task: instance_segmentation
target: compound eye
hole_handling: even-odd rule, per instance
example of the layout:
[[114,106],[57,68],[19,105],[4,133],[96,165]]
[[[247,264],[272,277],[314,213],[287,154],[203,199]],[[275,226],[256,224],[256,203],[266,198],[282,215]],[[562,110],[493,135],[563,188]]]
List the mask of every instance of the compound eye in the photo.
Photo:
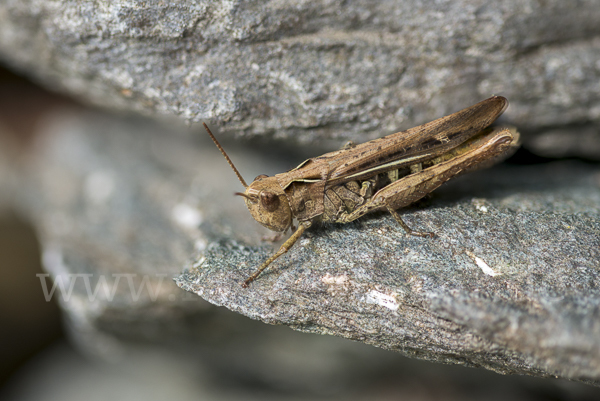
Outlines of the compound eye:
[[267,191],[262,191],[260,194],[260,200],[262,205],[267,211],[271,212],[275,211],[278,207],[280,202],[278,196],[274,193]]
[[262,175],[257,175],[259,176],[255,177],[254,181],[260,180],[265,178],[269,177],[269,176],[265,174],[260,174]]

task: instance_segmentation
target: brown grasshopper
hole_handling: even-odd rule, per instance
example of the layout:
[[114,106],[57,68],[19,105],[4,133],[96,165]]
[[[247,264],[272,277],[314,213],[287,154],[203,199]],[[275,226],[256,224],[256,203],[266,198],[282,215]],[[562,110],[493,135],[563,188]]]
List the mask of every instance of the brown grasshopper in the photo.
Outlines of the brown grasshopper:
[[507,109],[508,103],[505,97],[495,96],[465,109],[423,125],[357,145],[352,144],[339,150],[306,160],[293,170],[273,176],[260,175],[248,186],[206,124],[203,125],[246,189],[244,193],[236,193],[244,198],[247,206],[254,219],[271,230],[282,233],[293,226],[293,218],[298,220],[298,228],[274,255],[267,259],[241,286],[246,287],[254,280],[276,259],[288,251],[308,228],[318,222],[346,223],[357,219],[369,212],[377,210],[387,210],[408,234],[423,237],[433,237],[434,233],[414,231],[405,224],[397,210],[420,199],[453,177],[476,167],[488,166],[507,156],[518,147],[519,133],[513,128],[487,128]]

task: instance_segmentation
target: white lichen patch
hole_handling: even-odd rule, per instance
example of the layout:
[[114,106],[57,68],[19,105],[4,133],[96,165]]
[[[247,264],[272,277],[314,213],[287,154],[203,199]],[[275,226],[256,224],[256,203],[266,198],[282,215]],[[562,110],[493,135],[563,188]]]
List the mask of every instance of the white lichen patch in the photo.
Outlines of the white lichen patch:
[[335,276],[331,275],[328,273],[321,278],[322,282],[328,285],[343,285],[347,283],[348,281],[348,276],[344,274],[343,275]]
[[95,171],[85,176],[84,187],[84,193],[87,199],[92,203],[96,205],[104,204],[110,200],[115,191],[116,185],[114,174],[107,171]]
[[208,243],[206,239],[202,238],[199,238],[194,241],[194,248],[195,250],[200,252],[204,251],[207,247]]
[[497,271],[493,269],[481,258],[477,256],[473,253],[469,251],[466,251],[467,255],[471,257],[472,259],[481,270],[486,274],[493,277],[494,276],[501,275],[502,273]]
[[196,269],[198,269],[202,267],[206,260],[206,257],[202,256],[196,261],[192,264],[192,267]]
[[183,228],[188,229],[194,229],[198,227],[203,221],[203,213],[198,209],[187,204],[183,203],[179,203],[173,207],[171,213],[171,217],[173,221]]
[[375,304],[389,309],[393,311],[397,311],[400,306],[395,296],[385,294],[381,292],[375,290],[371,290],[366,294],[365,298],[365,302],[369,304]]
[[483,199],[475,198],[472,200],[472,204],[475,206],[476,210],[477,210],[483,213],[487,213],[489,210],[488,206],[486,205],[486,201]]

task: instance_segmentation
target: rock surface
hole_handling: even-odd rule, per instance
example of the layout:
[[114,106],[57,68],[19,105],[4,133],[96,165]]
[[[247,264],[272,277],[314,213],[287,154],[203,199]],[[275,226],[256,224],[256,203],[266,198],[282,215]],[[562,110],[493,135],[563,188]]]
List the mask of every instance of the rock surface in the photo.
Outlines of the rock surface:
[[[43,265],[48,274],[37,278],[38,290],[60,302],[72,340],[94,361],[108,361],[110,372],[118,371],[119,381],[139,385],[139,376],[154,383],[149,387],[177,393],[186,382],[198,399],[318,399],[335,393],[349,399],[363,399],[355,391],[381,391],[380,384],[392,372],[411,382],[428,381],[430,375],[454,374],[446,367],[420,363],[362,344],[328,336],[307,335],[282,326],[269,326],[213,305],[177,287],[173,281],[194,254],[218,239],[227,238],[258,246],[267,232],[247,217],[247,210],[233,193],[241,187],[205,132],[191,140],[184,127],[79,110],[66,110],[42,120],[35,152],[20,156],[4,142],[0,123],[0,208],[11,205],[34,222],[41,242]],[[246,176],[283,168],[290,160],[263,157],[265,151],[246,149],[225,143],[229,152]],[[47,368],[52,372],[69,372],[60,363]],[[472,374],[463,382],[456,377],[460,387],[471,388]],[[94,375],[89,378],[91,388],[103,380]],[[494,376],[473,372],[478,375],[494,382]],[[73,380],[81,379],[81,374],[73,374]],[[397,387],[397,377],[389,384]],[[518,388],[519,379],[510,381]],[[374,399],[386,399],[385,393]]]
[[193,122],[207,120],[239,135],[263,135],[307,143],[327,139],[362,141],[418,125],[498,93],[509,98],[514,106],[507,111],[507,122],[535,131],[586,123],[594,130],[593,141],[598,148],[600,117],[600,9],[596,0],[572,2],[556,1],[515,0],[492,3],[470,0],[424,3],[420,1],[271,1],[266,7],[263,1],[223,1],[213,2],[113,1],[109,2],[25,0],[0,3],[0,58],[47,84],[106,107],[176,115]]
[[[597,166],[571,162],[527,166],[511,165],[469,174],[439,189],[429,200],[406,210],[405,220],[414,227],[437,232],[437,239],[408,238],[388,215],[374,215],[344,226],[333,225],[309,231],[299,243],[246,291],[239,284],[274,248],[259,239],[268,232],[253,221],[240,199],[231,195],[241,186],[207,138],[191,140],[170,123],[171,138],[163,134],[160,127],[139,121],[78,112],[47,119],[36,151],[19,170],[12,166],[0,169],[3,202],[10,201],[32,218],[40,233],[45,267],[53,279],[66,286],[59,296],[75,339],[89,352],[108,358],[123,358],[127,343],[184,344],[185,352],[228,374],[235,365],[237,374],[258,381],[275,381],[285,386],[322,389],[330,385],[347,386],[347,377],[360,377],[362,370],[344,368],[344,357],[384,371],[394,364],[392,355],[366,351],[351,342],[334,343],[331,336],[292,337],[291,333],[240,320],[177,288],[169,279],[178,275],[185,264],[201,266],[178,277],[178,285],[207,299],[268,323],[283,323],[300,330],[350,338],[423,359],[486,367],[499,372],[563,377],[593,383],[598,383],[598,214],[600,173]],[[245,177],[281,171],[298,163],[293,156],[269,157],[270,149],[241,148],[224,144]],[[300,367],[286,364],[290,354],[280,352],[294,342],[305,360]],[[314,368],[326,359],[331,363],[328,373]],[[189,262],[195,252],[200,260]]]
[[211,302],[272,324],[284,324],[305,332],[336,335],[364,342],[411,356],[435,361],[483,367],[499,372],[561,377],[600,384],[600,174],[599,168],[575,163],[562,162],[538,166],[507,166],[477,173],[439,190],[426,208],[408,210],[407,224],[439,234],[435,239],[408,237],[389,215],[368,217],[356,224],[328,226],[308,232],[290,252],[279,260],[246,290],[239,284],[274,251],[269,247],[248,247],[230,240],[212,244],[198,262],[176,280],[179,285]]

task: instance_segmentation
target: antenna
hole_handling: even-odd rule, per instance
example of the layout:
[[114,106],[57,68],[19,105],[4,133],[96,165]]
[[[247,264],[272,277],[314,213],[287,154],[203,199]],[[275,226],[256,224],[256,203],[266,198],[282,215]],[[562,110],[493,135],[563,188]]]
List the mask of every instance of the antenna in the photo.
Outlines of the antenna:
[[258,198],[250,196],[244,193],[239,192],[235,192],[234,195],[241,196],[248,199],[254,203],[256,203]]
[[231,167],[233,169],[239,180],[246,189],[248,186],[237,169],[236,168],[231,160],[215,137],[210,130],[208,126],[204,123],[203,124],[204,126],[211,138],[215,144],[227,161]]

